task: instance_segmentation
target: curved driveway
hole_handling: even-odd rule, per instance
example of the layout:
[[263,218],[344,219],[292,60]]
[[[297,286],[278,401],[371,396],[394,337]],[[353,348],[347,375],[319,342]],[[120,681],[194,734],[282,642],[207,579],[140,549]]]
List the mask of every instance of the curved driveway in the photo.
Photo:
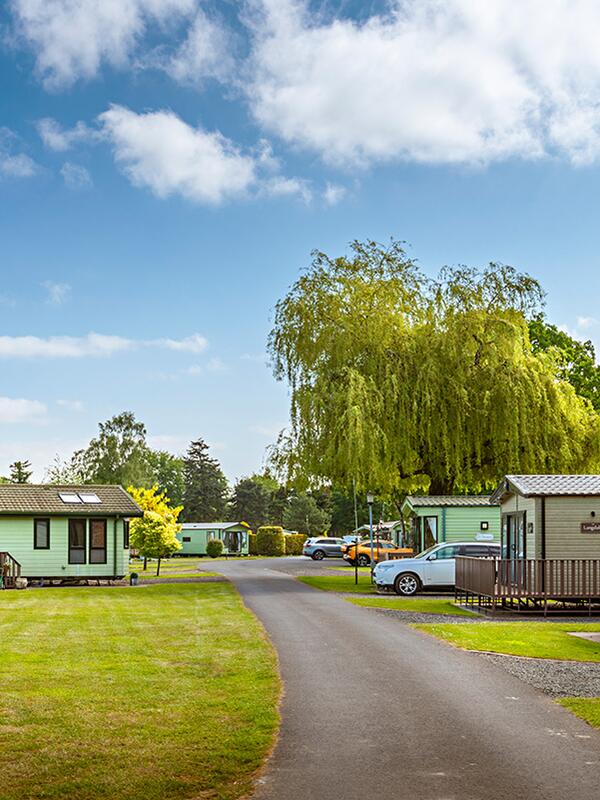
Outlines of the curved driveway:
[[288,573],[293,563],[254,561],[221,562],[218,569],[235,583],[247,604],[260,618],[279,653],[284,690],[280,739],[256,787],[255,800],[488,800],[597,800],[600,796],[600,733],[500,668],[475,655],[452,648],[389,617],[351,605],[339,597],[302,585]]

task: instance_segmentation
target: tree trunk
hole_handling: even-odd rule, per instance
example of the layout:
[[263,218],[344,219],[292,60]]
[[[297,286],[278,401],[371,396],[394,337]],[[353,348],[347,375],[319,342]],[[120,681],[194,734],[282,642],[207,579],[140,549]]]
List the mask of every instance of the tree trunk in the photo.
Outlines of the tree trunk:
[[147,558],[148,557],[144,556],[144,560],[143,569],[145,572],[147,569]]
[[161,559],[160,557],[158,558],[157,567],[156,576],[159,576],[160,574]]

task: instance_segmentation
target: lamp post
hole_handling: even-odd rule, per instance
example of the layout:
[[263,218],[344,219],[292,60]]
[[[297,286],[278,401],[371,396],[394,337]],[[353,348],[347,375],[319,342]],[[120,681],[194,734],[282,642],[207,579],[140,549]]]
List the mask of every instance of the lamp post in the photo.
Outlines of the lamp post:
[[370,541],[370,553],[371,575],[371,583],[373,583],[373,562],[374,558],[373,537],[373,508],[374,496],[372,492],[368,492],[366,497],[369,510],[369,519]]

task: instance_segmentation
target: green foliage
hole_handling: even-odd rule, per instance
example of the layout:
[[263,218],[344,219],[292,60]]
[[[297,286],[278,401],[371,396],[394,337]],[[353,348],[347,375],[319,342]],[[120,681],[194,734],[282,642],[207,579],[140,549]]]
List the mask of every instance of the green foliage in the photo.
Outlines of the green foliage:
[[561,380],[568,381],[574,387],[577,394],[588,399],[596,410],[600,410],[600,368],[596,363],[595,350],[591,341],[582,342],[573,338],[553,325],[546,322],[543,315],[538,315],[529,322],[529,335],[534,353],[546,352],[555,358],[557,373]]
[[263,526],[258,529],[256,536],[256,546],[258,555],[267,556],[281,556],[285,555],[285,538],[283,530],[280,526]]
[[[252,529],[256,530],[270,521],[270,513],[273,490],[265,481],[258,476],[252,476],[238,480],[234,487],[231,503],[231,517],[236,520],[247,522]],[[278,488],[276,481],[274,486]]]
[[299,487],[329,482],[338,487],[350,487],[354,478],[361,493],[369,489],[389,499],[416,490],[435,493],[476,492],[495,484],[503,473],[595,472],[600,464],[599,418],[569,383],[558,378],[555,358],[546,352],[533,353],[529,338],[528,319],[541,307],[542,291],[537,281],[506,265],[492,264],[481,270],[463,268],[442,270],[437,281],[429,282],[398,241],[386,247],[373,242],[353,242],[350,256],[333,259],[317,251],[312,264],[277,305],[269,346],[276,378],[288,380],[291,390],[291,428],[281,437],[271,459],[276,468]]
[[23,461],[16,461],[10,465],[9,482],[16,484],[25,484],[29,483],[32,475],[31,463],[27,460]]
[[284,536],[285,544],[285,555],[302,555],[303,545],[306,540],[306,536],[303,534],[288,534]]
[[161,492],[165,493],[174,505],[182,505],[183,501],[185,486],[184,477],[184,460],[165,451],[158,451],[148,450],[147,457],[152,483],[157,486]]
[[328,512],[319,507],[314,497],[306,494],[301,494],[290,498],[283,515],[285,528],[289,530],[294,530],[309,536],[321,534],[327,530],[330,524],[331,516]]
[[209,448],[201,438],[190,444],[184,459],[184,521],[207,522],[221,520],[226,516],[228,487],[226,479],[217,460],[209,457]]
[[138,551],[144,558],[158,558],[157,575],[160,568],[160,559],[167,557],[181,549],[181,545],[176,536],[181,527],[177,522],[182,507],[172,507],[168,497],[158,491],[157,486],[150,489],[130,487],[128,492],[144,512],[143,518],[135,518],[130,521],[130,547]]
[[248,537],[249,555],[258,555],[257,542],[257,534],[252,532],[248,532]]
[[206,549],[207,555],[212,558],[216,558],[222,555],[224,547],[223,546],[223,542],[219,539],[210,538],[207,542]]

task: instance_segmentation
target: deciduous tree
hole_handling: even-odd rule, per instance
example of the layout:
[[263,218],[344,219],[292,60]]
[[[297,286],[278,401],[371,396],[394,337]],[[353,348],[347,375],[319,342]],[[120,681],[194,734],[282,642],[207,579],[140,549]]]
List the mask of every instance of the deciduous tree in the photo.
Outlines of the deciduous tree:
[[538,282],[508,266],[494,263],[482,269],[444,269],[437,280],[429,282],[399,242],[392,242],[388,248],[373,242],[353,242],[350,257],[332,258],[317,251],[312,265],[278,304],[269,346],[276,376],[289,382],[291,390],[291,427],[280,439],[273,458],[274,464],[299,485],[326,481],[348,488],[355,477],[359,491],[370,489],[386,497],[416,490],[444,493],[481,490],[494,484],[502,474],[513,472],[585,472],[599,469],[599,421],[593,409],[558,372],[555,359],[545,352],[533,353],[527,321],[540,309],[543,296]]

